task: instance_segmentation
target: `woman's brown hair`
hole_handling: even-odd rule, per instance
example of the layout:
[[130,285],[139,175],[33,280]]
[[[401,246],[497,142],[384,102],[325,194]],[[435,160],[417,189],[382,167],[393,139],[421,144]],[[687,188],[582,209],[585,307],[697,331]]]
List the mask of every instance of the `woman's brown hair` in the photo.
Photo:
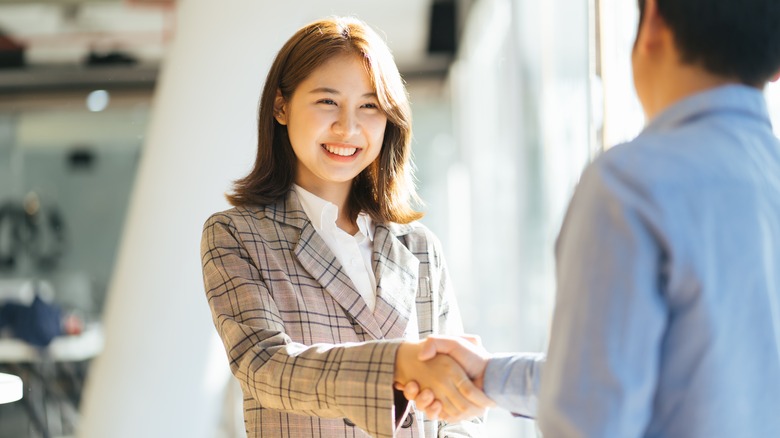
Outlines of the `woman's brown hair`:
[[418,199],[412,182],[411,147],[411,111],[406,90],[388,47],[378,34],[360,20],[349,17],[333,17],[314,22],[300,29],[286,42],[277,55],[268,74],[259,106],[257,157],[253,168],[247,176],[234,182],[233,193],[226,196],[233,206],[260,205],[272,203],[285,196],[290,190],[295,178],[296,158],[289,140],[286,126],[279,124],[273,115],[275,98],[279,89],[285,101],[289,101],[298,85],[318,67],[334,56],[354,53],[363,58],[381,109],[388,118],[380,156],[354,179],[347,207],[354,218],[360,210],[365,212],[378,222],[407,223],[420,218],[423,214],[412,209],[410,202]]

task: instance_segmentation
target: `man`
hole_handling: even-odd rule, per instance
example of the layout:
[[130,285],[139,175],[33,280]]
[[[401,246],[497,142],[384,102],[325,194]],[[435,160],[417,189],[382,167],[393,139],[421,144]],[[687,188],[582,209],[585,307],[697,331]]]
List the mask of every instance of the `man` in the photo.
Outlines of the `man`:
[[[524,415],[536,415],[536,385],[541,374],[538,397],[538,425],[545,437],[780,437],[780,144],[773,133],[761,89],[780,71],[780,1],[771,0],[640,0],[640,21],[632,57],[635,86],[649,123],[637,139],[609,150],[586,169],[570,205],[556,245],[557,294],[547,358],[520,355],[493,357],[461,339],[432,338],[425,342],[422,357],[448,352],[499,406]],[[434,415],[438,406],[429,390],[419,393],[412,383],[405,392]]]

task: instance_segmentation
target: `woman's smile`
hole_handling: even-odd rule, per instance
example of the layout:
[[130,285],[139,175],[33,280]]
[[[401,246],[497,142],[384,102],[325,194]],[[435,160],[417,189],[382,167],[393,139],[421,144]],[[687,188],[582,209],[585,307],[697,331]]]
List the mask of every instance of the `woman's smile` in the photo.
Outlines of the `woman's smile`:
[[321,145],[326,152],[330,155],[334,155],[341,158],[347,158],[352,157],[359,153],[362,149],[354,146],[348,145],[338,144],[326,143]]

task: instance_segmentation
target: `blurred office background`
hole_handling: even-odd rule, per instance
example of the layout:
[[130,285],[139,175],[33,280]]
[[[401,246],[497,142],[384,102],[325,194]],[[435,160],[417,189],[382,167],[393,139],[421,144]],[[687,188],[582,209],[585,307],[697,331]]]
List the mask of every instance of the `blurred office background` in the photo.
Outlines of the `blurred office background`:
[[[0,406],[0,438],[63,436],[96,437],[243,437],[239,397],[211,322],[201,282],[199,247],[201,225],[210,213],[227,208],[223,195],[233,179],[245,175],[254,159],[256,106],[267,70],[278,48],[300,25],[329,14],[357,15],[385,35],[410,91],[414,115],[414,154],[426,223],[442,240],[468,332],[480,334],[489,351],[543,351],[554,297],[553,247],[564,209],[583,167],[603,149],[635,136],[644,124],[630,78],[630,54],[637,18],[636,3],[614,0],[310,0],[266,1],[234,0],[0,0],[0,262],[0,300],[18,300],[39,293],[76,327],[41,350],[14,339],[0,338],[0,370],[25,378],[24,399]],[[534,423],[494,409],[489,416],[487,437],[536,437]],[[780,91],[774,85],[766,89],[776,126],[780,126]],[[20,233],[12,224],[20,211],[34,221]]]

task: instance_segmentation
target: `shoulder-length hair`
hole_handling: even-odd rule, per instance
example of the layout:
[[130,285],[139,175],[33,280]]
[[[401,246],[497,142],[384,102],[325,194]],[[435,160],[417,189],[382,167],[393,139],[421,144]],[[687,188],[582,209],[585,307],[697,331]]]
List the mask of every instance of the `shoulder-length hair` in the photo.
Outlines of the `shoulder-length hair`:
[[280,124],[273,115],[275,98],[278,90],[286,101],[290,100],[297,87],[317,68],[333,57],[345,54],[356,54],[362,57],[378,99],[379,106],[387,118],[382,148],[376,160],[354,178],[347,207],[353,217],[363,210],[378,222],[407,223],[422,217],[422,213],[415,211],[410,203],[418,200],[413,182],[411,156],[411,111],[406,89],[388,47],[379,35],[363,22],[352,17],[331,17],[314,22],[300,29],[286,42],[277,55],[268,74],[259,106],[257,156],[252,171],[245,177],[234,182],[233,193],[227,195],[228,201],[235,206],[270,204],[286,196],[294,181],[297,160],[290,143],[286,126]]

